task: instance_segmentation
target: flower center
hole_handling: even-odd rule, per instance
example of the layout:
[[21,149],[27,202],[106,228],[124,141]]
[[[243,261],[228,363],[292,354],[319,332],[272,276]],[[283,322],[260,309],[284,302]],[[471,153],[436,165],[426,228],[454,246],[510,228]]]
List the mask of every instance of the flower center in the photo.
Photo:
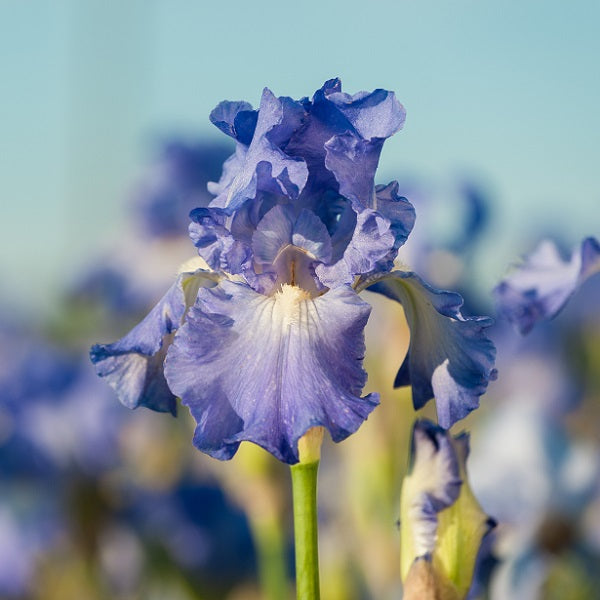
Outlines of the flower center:
[[274,304],[275,318],[280,320],[286,326],[299,320],[301,304],[307,300],[311,299],[311,294],[302,288],[294,285],[287,284],[283,284],[280,289],[273,295]]
[[293,245],[289,245],[280,251],[274,263],[274,265],[277,275],[276,289],[286,287],[296,287],[309,297],[314,297],[320,293],[315,282],[310,266],[314,258],[310,253]]

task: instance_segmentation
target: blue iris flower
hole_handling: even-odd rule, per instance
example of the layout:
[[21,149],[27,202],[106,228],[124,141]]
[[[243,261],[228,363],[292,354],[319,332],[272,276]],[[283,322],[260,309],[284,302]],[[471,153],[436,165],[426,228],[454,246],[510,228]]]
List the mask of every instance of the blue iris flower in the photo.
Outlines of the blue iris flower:
[[[119,326],[119,320],[137,318],[148,310],[149,298],[155,298],[172,276],[174,260],[179,262],[188,256],[189,239],[187,233],[190,210],[208,205],[213,197],[207,190],[207,183],[219,176],[223,162],[231,152],[231,144],[220,141],[199,141],[173,137],[159,144],[156,156],[144,171],[136,185],[130,199],[129,212],[133,222],[116,246],[112,244],[100,257],[96,257],[82,273],[77,273],[69,285],[67,298],[73,307],[94,308],[100,317],[109,314],[111,330]],[[151,268],[138,268],[142,261]],[[134,272],[133,265],[139,265]]]
[[569,260],[563,260],[555,244],[550,240],[543,240],[533,252],[524,259],[523,263],[498,284],[494,291],[499,313],[506,317],[523,334],[528,333],[537,322],[555,317],[563,308],[571,297],[583,283],[596,273],[600,273],[600,242],[592,237],[587,237],[573,250]]
[[60,539],[64,523],[56,495],[56,484],[51,487],[37,485],[29,491],[25,489],[3,487],[0,499],[0,598],[21,598],[32,597],[32,591],[36,566],[44,556]]
[[130,491],[132,501],[127,516],[142,537],[152,545],[162,546],[176,564],[194,576],[208,578],[220,587],[230,588],[253,568],[254,557],[251,537],[245,517],[239,509],[231,505],[220,489],[204,483],[203,485],[186,473],[173,490],[156,490],[134,489]]
[[0,483],[24,479],[51,482],[72,472],[94,475],[116,463],[118,453],[117,439],[129,414],[107,398],[108,389],[100,384],[89,363],[82,362],[79,356],[74,357],[61,348],[18,326],[7,328],[0,324],[0,422],[3,426],[0,442]]
[[413,227],[415,215],[412,205],[398,193],[398,184],[374,185],[374,176],[384,141],[403,126],[406,112],[392,93],[381,89],[350,95],[342,92],[339,79],[329,80],[309,99],[278,98],[265,88],[258,111],[245,102],[222,102],[211,113],[211,122],[237,142],[235,152],[224,164],[220,181],[208,185],[215,199],[191,213],[190,235],[206,268],[186,267],[147,318],[115,344],[93,346],[91,356],[99,375],[105,377],[128,407],[144,406],[174,413],[179,396],[197,421],[194,445],[215,458],[230,459],[244,439],[259,444],[285,463],[298,461],[297,440],[310,428],[322,425],[336,442],[355,432],[379,402],[377,393],[360,397],[367,377],[363,369],[364,329],[372,308],[357,295],[366,288],[402,303],[411,331],[410,349],[396,380],[396,385],[412,385],[415,408],[436,397],[439,423],[446,429],[473,410],[494,374],[494,345],[485,335],[490,319],[462,316],[460,295],[432,288],[415,273],[394,269],[394,258]]
[[473,486],[485,509],[493,514],[501,523],[495,550],[503,559],[492,579],[492,597],[530,599],[545,597],[542,587],[553,566],[572,552],[581,567],[582,585],[585,577],[597,573],[594,566],[588,574],[586,555],[595,555],[591,564],[596,565],[598,551],[590,541],[588,521],[593,507],[599,500],[600,452],[590,440],[576,439],[569,434],[561,415],[551,413],[536,396],[543,391],[520,386],[518,395],[505,392],[506,403],[499,406],[485,423],[473,453],[470,469]]
[[229,144],[188,141],[181,139],[170,139],[161,145],[158,156],[136,187],[133,198],[136,217],[146,233],[151,236],[161,238],[181,235],[187,225],[189,211],[199,206],[206,206],[212,198],[206,189],[207,182],[219,176],[221,165],[231,151]]

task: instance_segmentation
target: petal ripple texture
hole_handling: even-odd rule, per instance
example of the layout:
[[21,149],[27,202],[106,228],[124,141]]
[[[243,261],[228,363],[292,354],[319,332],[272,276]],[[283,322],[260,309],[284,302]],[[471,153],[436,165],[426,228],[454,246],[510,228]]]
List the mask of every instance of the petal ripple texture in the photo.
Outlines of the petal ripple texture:
[[293,463],[298,461],[297,441],[310,427],[325,426],[335,441],[340,441],[355,431],[378,403],[377,395],[359,398],[367,377],[361,365],[364,351],[363,330],[371,309],[349,288],[341,287],[313,299],[297,287],[284,286],[281,292],[269,297],[257,293],[246,284],[223,281],[217,288],[201,290],[197,304],[189,312],[186,322],[176,336],[167,358],[165,371],[170,387],[190,409],[198,424],[193,442],[198,448],[218,458],[231,458],[242,440],[250,440],[262,446],[282,461]]
[[129,408],[144,406],[160,412],[170,412],[176,415],[176,399],[167,386],[163,371],[163,361],[173,333],[180,325],[186,310],[186,296],[191,290],[192,298],[200,285],[214,285],[215,277],[210,272],[182,273],[160,301],[142,321],[120,340],[112,344],[93,346],[90,353],[91,361],[95,365],[97,374],[106,379],[110,386],[114,388],[121,402]]
[[395,383],[397,387],[411,385],[415,410],[422,408],[431,398],[435,397],[439,424],[446,429],[478,407],[480,397],[485,391],[489,381],[497,377],[494,367],[495,347],[484,331],[493,323],[488,317],[464,317],[460,311],[463,301],[459,294],[434,289],[413,272],[394,271],[368,289],[401,302],[409,325],[411,338],[408,353],[397,375]]
[[[414,224],[415,217],[413,205],[397,193],[397,184],[375,187],[374,178],[384,141],[403,126],[406,111],[391,92],[382,89],[350,95],[342,92],[340,80],[334,79],[325,83],[310,100],[306,98],[296,101],[287,97],[276,98],[268,89],[264,90],[258,112],[245,102],[222,102],[211,114],[211,120],[221,130],[236,140],[236,151],[226,162],[219,182],[208,185],[216,196],[207,211],[195,213],[190,231],[200,253],[213,268],[235,269],[235,273],[248,272],[257,248],[252,244],[252,234],[265,216],[275,205],[284,204],[297,214],[304,209],[316,215],[327,230],[326,245],[333,247],[331,254],[315,256],[316,287],[351,283],[355,275],[370,273],[382,268],[390,269],[398,249],[405,241]],[[215,244],[218,238],[218,263],[215,258]],[[259,288],[261,283],[254,282],[252,287]]]

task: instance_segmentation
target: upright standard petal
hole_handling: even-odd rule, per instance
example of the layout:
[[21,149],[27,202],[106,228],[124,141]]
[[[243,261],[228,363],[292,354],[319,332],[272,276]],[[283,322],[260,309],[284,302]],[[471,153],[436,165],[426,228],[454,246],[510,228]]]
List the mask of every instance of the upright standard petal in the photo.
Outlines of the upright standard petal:
[[363,91],[352,95],[339,91],[328,94],[328,99],[348,120],[359,135],[364,139],[386,139],[398,131],[403,127],[406,116],[406,111],[396,98],[395,93],[382,89],[377,89],[372,92]]
[[341,193],[348,196],[356,205],[355,210],[372,206],[373,179],[384,140],[392,135],[402,127],[406,113],[393,93],[381,89],[349,95],[341,91],[341,83],[337,78],[326,82],[314,95],[311,101],[304,99],[303,103],[306,113],[301,126],[294,133],[285,147],[286,152],[291,155],[302,157],[308,166],[310,193],[317,194],[328,188],[336,189],[339,183]]
[[390,221],[390,228],[395,238],[394,249],[397,250],[407,239],[413,228],[416,219],[415,208],[407,199],[398,193],[398,183],[395,180],[387,185],[379,185],[375,187],[375,204],[374,208],[381,214]]
[[419,409],[435,396],[438,419],[441,426],[447,429],[478,406],[480,397],[485,391],[489,381],[495,378],[496,372],[494,368],[495,347],[484,331],[492,322],[488,317],[464,317],[460,311],[463,301],[459,294],[434,289],[412,272],[396,271],[376,278],[376,283],[366,285],[370,291],[380,293],[402,304],[411,333],[408,353],[396,377],[395,386],[411,385],[415,409]]
[[200,287],[215,285],[218,278],[215,274],[200,270],[193,273],[182,273],[161,300],[143,320],[119,341],[111,344],[94,345],[91,350],[90,357],[98,375],[105,378],[109,384],[117,393],[120,401],[129,408],[144,406],[156,411],[176,413],[176,399],[169,389],[163,373],[163,361],[172,335],[179,327],[185,315],[187,307],[192,303]]
[[600,272],[600,244],[597,239],[590,237],[583,240],[579,247],[574,249],[569,261],[563,261],[554,243],[549,240],[543,241],[525,260],[523,264],[501,282],[494,290],[499,313],[505,316],[523,334],[528,333],[538,321],[552,318],[558,314],[582,283],[594,274]]
[[318,426],[326,427],[335,441],[340,441],[355,431],[379,402],[375,394],[360,398],[367,376],[362,367],[364,348],[363,331],[371,309],[349,287],[340,287],[314,299],[299,287],[285,285],[273,296],[261,295],[245,284],[223,281],[217,287],[200,291],[196,305],[190,309],[186,322],[177,334],[166,358],[165,371],[170,387],[190,409],[197,422],[194,444],[201,450],[217,458],[227,459],[232,457],[241,441],[248,440],[260,445],[284,462],[295,463],[298,459],[297,441],[308,429]]
[[383,144],[385,140],[378,138],[373,141],[363,140],[349,133],[335,136],[325,143],[326,156],[325,165],[334,175],[339,184],[339,193],[350,199],[357,211],[363,208],[373,207],[374,201],[374,178]]
[[243,101],[223,101],[216,106],[211,113],[209,118],[214,125],[223,132],[236,140],[236,141],[245,145],[249,145],[251,141],[255,131],[258,115],[258,111],[253,110],[251,105],[247,102]]
[[[288,98],[277,98],[266,87],[262,96],[255,127],[243,129],[252,133],[251,138],[241,143],[249,145],[246,151],[237,151],[231,166],[238,167],[234,175],[229,167],[224,175],[225,180],[210,189],[219,193],[210,206],[224,209],[229,215],[241,207],[247,200],[255,197],[257,190],[257,168],[262,163],[269,163],[273,179],[282,192],[293,198],[297,197],[304,186],[308,175],[306,164],[302,159],[288,155],[280,149],[278,145],[282,138],[290,137],[294,129],[300,126],[301,116],[304,112],[302,106]],[[249,112],[245,104],[243,111],[235,112],[238,106],[232,108],[229,103],[221,103],[211,116],[213,122],[221,129],[232,135],[231,131],[238,129],[237,125],[241,115]],[[231,112],[235,114],[233,120],[234,126],[231,125]]]

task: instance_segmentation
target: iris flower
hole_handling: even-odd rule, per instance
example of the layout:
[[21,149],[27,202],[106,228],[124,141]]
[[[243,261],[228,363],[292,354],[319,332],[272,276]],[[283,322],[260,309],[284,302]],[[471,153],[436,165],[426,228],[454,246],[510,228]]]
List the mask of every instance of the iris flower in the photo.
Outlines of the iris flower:
[[600,272],[600,242],[592,237],[587,237],[573,250],[569,260],[563,260],[555,244],[550,240],[543,240],[532,253],[525,258],[523,263],[498,284],[494,290],[499,313],[506,317],[523,334],[528,333],[537,322],[553,318],[561,311],[568,301],[584,282],[594,275]]
[[593,507],[599,503],[600,451],[591,441],[571,435],[565,425],[564,415],[553,413],[535,399],[536,390],[519,389],[519,395],[507,396],[507,402],[495,409],[493,417],[486,421],[473,453],[473,461],[470,466],[471,482],[484,508],[495,516],[501,524],[495,551],[500,555],[501,563],[493,576],[491,597],[529,600],[551,597],[542,590],[553,568],[570,559],[580,566],[581,575],[578,585],[584,586],[585,580],[598,570],[588,571],[589,566],[597,564],[598,547],[591,543],[590,526]]
[[298,440],[311,428],[324,427],[336,442],[355,432],[379,402],[377,393],[361,396],[367,376],[363,368],[364,330],[371,308],[358,294],[367,289],[402,303],[411,331],[410,347],[396,379],[396,385],[412,385],[414,405],[417,409],[436,396],[439,423],[447,428],[478,406],[479,399],[493,375],[494,346],[484,333],[491,320],[483,317],[464,317],[461,313],[462,298],[457,294],[434,289],[413,272],[394,269],[394,258],[413,227],[416,215],[410,202],[398,194],[396,182],[376,186],[373,180],[384,141],[403,126],[406,112],[393,93],[382,89],[350,95],[342,92],[340,80],[329,80],[312,96],[298,101],[264,90],[258,111],[245,102],[221,102],[211,113],[211,122],[236,141],[235,153],[225,161],[220,181],[208,185],[214,200],[191,212],[190,236],[204,264],[187,266],[149,315],[125,337],[113,344],[93,346],[91,356],[99,375],[107,379],[126,406],[175,412],[177,396],[188,406],[197,423],[193,444],[216,459],[231,459],[242,441],[252,441],[290,465],[298,461]]
[[190,141],[174,138],[163,143],[155,160],[138,183],[134,192],[134,208],[138,223],[149,237],[166,238],[184,234],[189,211],[199,206],[206,206],[212,198],[206,188],[207,181],[219,176],[221,165],[231,151],[229,144]]

